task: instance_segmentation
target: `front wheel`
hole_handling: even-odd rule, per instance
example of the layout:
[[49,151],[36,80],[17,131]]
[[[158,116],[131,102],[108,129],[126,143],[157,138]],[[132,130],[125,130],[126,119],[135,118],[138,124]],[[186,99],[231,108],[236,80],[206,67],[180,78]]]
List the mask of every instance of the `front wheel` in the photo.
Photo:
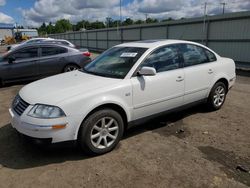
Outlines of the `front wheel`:
[[83,123],[79,132],[79,136],[78,140],[81,147],[85,152],[92,154],[103,154],[108,152],[114,149],[115,147],[119,142],[123,134],[124,128],[124,123],[122,118],[120,114],[117,112],[111,109],[102,109],[90,115]]
[[227,90],[225,84],[222,82],[217,82],[213,87],[208,98],[207,104],[210,110],[217,110],[221,108],[224,103],[226,98]]

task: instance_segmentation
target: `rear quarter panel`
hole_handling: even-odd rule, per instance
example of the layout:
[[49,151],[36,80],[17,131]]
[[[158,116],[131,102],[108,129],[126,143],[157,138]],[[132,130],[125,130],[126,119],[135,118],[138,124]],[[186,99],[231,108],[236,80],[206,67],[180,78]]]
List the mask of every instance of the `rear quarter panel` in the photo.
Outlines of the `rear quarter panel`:
[[[217,63],[214,64],[214,68],[213,66],[212,68],[214,72],[214,76],[212,82],[211,80],[210,89],[211,90],[215,83],[219,80],[223,78],[225,78],[228,82],[228,89],[233,86],[233,85],[235,81],[236,76],[235,69],[235,63],[232,59],[228,58],[220,57],[217,59]],[[208,94],[209,96],[209,93]]]

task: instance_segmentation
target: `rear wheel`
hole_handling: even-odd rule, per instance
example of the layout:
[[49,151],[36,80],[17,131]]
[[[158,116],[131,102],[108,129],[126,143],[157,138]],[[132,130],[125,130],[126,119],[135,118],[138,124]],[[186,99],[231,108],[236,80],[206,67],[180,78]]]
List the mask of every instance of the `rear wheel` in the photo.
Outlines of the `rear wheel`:
[[79,132],[79,136],[78,140],[81,147],[84,151],[90,154],[103,154],[108,152],[114,149],[115,147],[119,142],[122,137],[124,129],[124,123],[122,118],[120,114],[117,112],[111,109],[102,109],[90,115],[83,123]]
[[66,65],[63,70],[63,72],[69,72],[80,69],[81,68],[77,65],[73,64],[68,64],[70,65]]
[[227,92],[227,89],[224,83],[222,82],[217,82],[213,87],[211,91],[208,99],[207,104],[210,110],[217,110],[221,108],[225,101]]

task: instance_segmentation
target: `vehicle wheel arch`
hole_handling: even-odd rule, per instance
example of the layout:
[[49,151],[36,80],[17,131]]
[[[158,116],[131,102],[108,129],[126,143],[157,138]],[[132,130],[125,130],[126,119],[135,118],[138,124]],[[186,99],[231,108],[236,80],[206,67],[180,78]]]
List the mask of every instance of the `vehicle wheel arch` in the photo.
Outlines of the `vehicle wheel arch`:
[[227,90],[225,91],[228,92],[229,83],[227,79],[223,77],[219,79],[213,84],[213,87],[216,83],[221,82],[225,84]]
[[63,66],[62,72],[64,72],[65,68],[68,66],[72,65],[76,66],[80,69],[81,68],[77,63],[71,62],[72,63],[68,63]]
[[81,127],[83,123],[89,116],[98,111],[102,109],[111,109],[117,111],[121,116],[123,120],[124,124],[124,130],[128,129],[127,128],[128,122],[127,124],[128,120],[128,116],[127,113],[121,105],[114,103],[104,103],[106,104],[102,104],[98,106],[93,109],[85,116],[80,125],[77,131],[77,139],[79,138],[79,134]]

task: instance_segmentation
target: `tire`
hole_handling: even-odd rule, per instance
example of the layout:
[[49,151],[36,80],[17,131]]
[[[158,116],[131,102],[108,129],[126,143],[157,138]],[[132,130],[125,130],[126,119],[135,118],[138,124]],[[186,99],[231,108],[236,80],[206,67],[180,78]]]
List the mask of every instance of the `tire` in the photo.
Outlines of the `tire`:
[[0,79],[0,88],[4,86],[4,81],[3,83],[2,79]]
[[80,67],[78,65],[74,64],[69,64],[65,66],[63,70],[63,72],[69,72],[80,69]]
[[207,107],[208,105],[209,110],[214,111],[219,110],[223,105],[225,101],[227,92],[227,89],[224,83],[222,82],[217,82],[213,87],[210,92],[207,102]]
[[114,149],[119,142],[122,137],[124,130],[124,123],[122,118],[120,114],[117,112],[111,109],[106,108],[108,109],[102,109],[92,114],[83,122],[79,131],[78,142],[82,150],[89,154],[93,155],[100,155],[108,152]]

